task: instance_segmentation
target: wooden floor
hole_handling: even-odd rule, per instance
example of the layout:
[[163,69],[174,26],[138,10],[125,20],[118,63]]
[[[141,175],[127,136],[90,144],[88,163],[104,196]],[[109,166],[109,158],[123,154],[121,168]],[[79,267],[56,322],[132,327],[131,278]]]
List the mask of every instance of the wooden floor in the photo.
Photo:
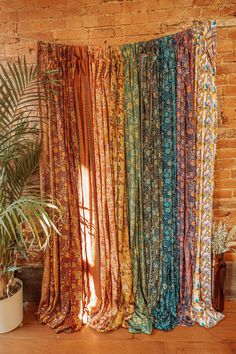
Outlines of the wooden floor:
[[0,354],[161,354],[188,354],[236,354],[236,302],[227,302],[225,312],[226,318],[213,329],[205,329],[196,325],[190,328],[182,327],[176,327],[172,332],[166,332],[154,330],[152,335],[143,335],[145,334],[133,335],[124,329],[120,329],[111,333],[103,334],[98,333],[86,326],[79,332],[71,334],[57,334],[46,326],[40,324],[36,321],[32,310],[26,312],[23,326],[7,334],[0,335]]

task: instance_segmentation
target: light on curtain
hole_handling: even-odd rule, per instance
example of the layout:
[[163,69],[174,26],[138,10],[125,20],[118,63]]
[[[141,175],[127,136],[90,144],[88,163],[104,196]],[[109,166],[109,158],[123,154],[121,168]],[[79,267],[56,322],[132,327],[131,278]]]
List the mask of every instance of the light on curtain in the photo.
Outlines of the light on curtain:
[[84,46],[68,46],[39,43],[39,64],[41,70],[57,69],[55,76],[59,84],[53,88],[45,87],[48,96],[46,104],[42,108],[45,115],[42,126],[41,182],[43,191],[51,195],[61,205],[63,216],[58,222],[59,235],[53,234],[46,255],[41,301],[39,307],[39,319],[58,331],[76,331],[85,323],[101,332],[113,330],[121,326],[126,327],[133,333],[151,333],[153,328],[171,330],[177,325],[192,325],[196,322],[205,327],[211,327],[224,317],[211,307],[211,241],[213,176],[214,172],[216,113],[215,59],[216,22],[208,22],[179,33],[154,40],[117,47],[95,48]]

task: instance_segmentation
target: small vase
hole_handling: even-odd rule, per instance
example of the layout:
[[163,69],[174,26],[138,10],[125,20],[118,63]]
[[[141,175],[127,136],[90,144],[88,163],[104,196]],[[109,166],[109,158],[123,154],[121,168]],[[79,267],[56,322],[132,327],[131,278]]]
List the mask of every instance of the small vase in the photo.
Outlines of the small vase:
[[219,312],[223,312],[224,310],[224,297],[225,289],[226,269],[226,265],[224,259],[224,254],[222,253],[223,254],[213,255],[212,282],[212,304],[214,309]]

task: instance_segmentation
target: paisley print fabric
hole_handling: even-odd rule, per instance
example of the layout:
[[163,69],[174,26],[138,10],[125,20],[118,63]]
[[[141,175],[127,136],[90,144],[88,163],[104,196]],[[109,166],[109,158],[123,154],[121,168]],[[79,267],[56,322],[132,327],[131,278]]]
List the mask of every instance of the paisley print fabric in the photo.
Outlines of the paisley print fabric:
[[77,128],[77,119],[74,105],[73,76],[76,64],[74,47],[56,46],[49,44],[39,43],[38,51],[40,68],[42,71],[56,69],[55,79],[59,80],[57,87],[44,87],[48,98],[44,114],[45,118],[42,122],[42,148],[40,165],[41,181],[42,190],[59,203],[63,212],[62,218],[58,222],[55,215],[54,220],[61,235],[53,234],[50,240],[50,245],[47,249],[44,268],[41,299],[38,312],[39,318],[42,323],[46,323],[57,331],[74,331],[80,329],[82,325],[83,308],[82,304],[83,298],[83,264],[81,248],[81,235],[79,213],[78,175],[79,171],[79,136]]
[[195,258],[196,201],[196,126],[194,118],[194,54],[193,31],[189,30],[180,33],[174,36],[176,48],[176,64],[177,86],[176,118],[177,118],[176,126],[177,132],[177,188],[178,200],[177,233],[179,244],[179,260],[180,282],[180,295],[178,307],[178,320],[181,325],[191,325],[192,323],[190,316],[192,297],[192,287]]
[[139,92],[138,69],[138,49],[136,45],[127,45],[122,48],[124,60],[125,99],[124,103],[126,120],[126,131],[125,135],[127,187],[128,214],[130,238],[130,245],[132,260],[133,288],[135,307],[134,315],[129,322],[129,331],[133,333],[151,333],[152,329],[152,324],[150,320],[147,305],[147,283],[144,245],[142,205],[141,204],[142,199],[141,176],[141,152],[140,129]]
[[126,207],[125,149],[124,144],[125,125],[124,114],[124,105],[123,64],[120,49],[90,49],[89,53],[90,59],[90,80],[93,100],[93,139],[95,158],[95,164],[96,192],[98,212],[98,224],[100,267],[101,299],[101,303],[97,313],[90,318],[89,324],[99,331],[105,331],[117,328],[122,325],[126,327],[126,321],[131,317],[133,310],[131,264],[129,246],[129,238]]
[[45,84],[46,103],[41,103],[40,109],[45,117],[42,121],[42,148],[40,171],[42,191],[48,194],[61,205],[63,215],[59,221],[52,215],[61,235],[53,234],[50,240],[50,247],[46,250],[42,294],[38,312],[40,321],[59,331],[71,332],[80,329],[84,322],[100,332],[114,330],[121,326],[128,328],[131,333],[151,333],[153,328],[171,331],[177,324],[189,326],[196,322],[205,327],[211,327],[224,317],[211,307],[211,239],[213,182],[217,115],[215,77],[216,29],[214,21],[203,24],[199,24],[185,31],[158,39],[116,47],[97,48],[84,46],[71,46],[39,43],[38,50],[39,67],[41,71],[55,69],[56,85]]
[[89,58],[88,47],[76,48],[75,54],[76,66],[74,73],[74,100],[78,131],[79,147],[78,193],[79,197],[79,212],[81,236],[81,246],[83,266],[83,322],[86,323],[89,317],[96,311],[101,299],[101,291],[99,279],[99,248],[97,228],[97,219],[96,188],[94,175],[95,171],[94,150],[92,138],[93,129],[92,120],[92,105],[89,75]]
[[216,25],[214,21],[206,24],[199,25],[195,30],[195,112],[197,125],[196,132],[197,139],[196,144],[197,153],[196,158],[197,183],[196,188],[196,260],[193,287],[192,318],[202,326],[207,327],[212,327],[225,316],[219,313],[212,308],[211,295],[211,242],[212,220],[212,205],[214,173],[214,163],[216,144],[216,132],[217,112],[216,95],[215,76],[216,68],[215,63],[216,41]]
[[175,49],[173,45],[173,40],[172,36],[168,36],[158,40],[159,44],[159,62],[160,68],[158,88],[159,94],[161,121],[162,157],[163,179],[163,240],[162,251],[163,255],[161,265],[162,282],[158,301],[153,312],[154,318],[154,327],[159,329],[168,330],[173,329],[177,324],[177,309],[179,294],[179,276],[177,232],[177,213],[176,164],[176,91],[175,87],[176,83],[175,69],[176,71],[175,54]]
[[143,43],[139,45],[140,64],[140,98],[141,116],[142,176],[142,185],[143,225],[143,229],[145,249],[146,274],[147,292],[147,302],[149,311],[151,316],[159,298],[161,286],[161,277],[163,252],[162,248],[163,236],[163,181],[162,158],[161,127],[161,122],[158,85],[159,81],[159,63],[158,59],[159,53],[158,41],[151,41],[148,43]]

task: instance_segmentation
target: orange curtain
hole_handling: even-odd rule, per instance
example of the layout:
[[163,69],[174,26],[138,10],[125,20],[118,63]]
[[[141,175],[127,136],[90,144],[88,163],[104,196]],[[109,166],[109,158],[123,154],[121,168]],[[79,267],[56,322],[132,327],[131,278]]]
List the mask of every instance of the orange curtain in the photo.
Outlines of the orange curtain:
[[120,50],[115,48],[90,49],[90,74],[93,103],[93,136],[95,159],[95,170],[97,194],[99,244],[100,260],[101,305],[96,315],[91,318],[90,325],[100,331],[105,331],[128,325],[126,321],[131,317],[133,310],[132,282],[128,227],[126,209],[125,149],[124,138],[125,132],[124,103],[124,87],[123,64]]
[[131,264],[129,246],[129,236],[126,209],[125,142],[124,91],[123,60],[119,49],[92,50],[87,47],[78,47],[46,44],[40,43],[38,52],[41,71],[57,69],[55,76],[59,83],[53,88],[44,87],[48,96],[45,109],[45,119],[42,124],[42,147],[41,174],[42,190],[51,195],[61,205],[63,214],[57,225],[61,235],[53,234],[46,255],[41,301],[39,307],[39,319],[59,331],[73,331],[79,329],[86,322],[99,331],[106,331],[127,325],[127,321],[133,314],[133,304]]
[[38,313],[40,321],[59,331],[74,331],[82,327],[83,273],[80,222],[78,215],[79,205],[78,181],[79,165],[79,143],[78,124],[74,104],[74,82],[73,77],[76,64],[75,47],[59,46],[39,43],[38,51],[40,68],[42,71],[56,69],[55,77],[58,81],[57,85],[52,87],[45,86],[47,101],[43,111],[45,118],[42,122],[42,148],[40,168],[42,190],[53,197],[60,205],[63,212],[62,218],[57,222],[55,214],[54,220],[57,224],[60,235],[54,233],[50,240],[50,245],[47,249],[45,263],[41,299]]
[[90,85],[88,47],[80,47],[76,49],[76,67],[74,77],[74,95],[75,109],[78,127],[79,151],[79,161],[78,182],[79,204],[80,229],[81,233],[81,243],[83,268],[83,279],[84,283],[83,292],[83,322],[87,322],[88,316],[92,316],[98,309],[101,299],[101,295],[99,273],[99,251],[98,244],[97,221],[96,194],[96,190],[94,174],[95,170],[94,153],[92,135],[93,130],[92,113],[92,106]]

